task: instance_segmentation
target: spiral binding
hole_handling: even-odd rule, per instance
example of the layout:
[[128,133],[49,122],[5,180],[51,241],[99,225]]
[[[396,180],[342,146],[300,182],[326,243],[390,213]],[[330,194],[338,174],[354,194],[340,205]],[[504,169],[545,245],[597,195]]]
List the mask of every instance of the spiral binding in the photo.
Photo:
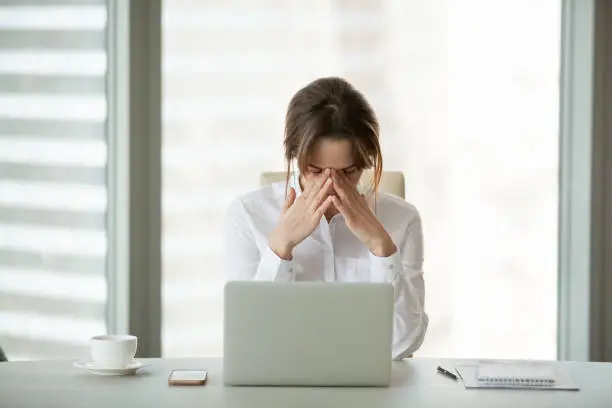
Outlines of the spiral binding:
[[541,387],[549,387],[555,384],[555,379],[541,379],[502,377],[485,377],[477,379],[481,384],[501,386],[509,386],[513,387],[518,386]]

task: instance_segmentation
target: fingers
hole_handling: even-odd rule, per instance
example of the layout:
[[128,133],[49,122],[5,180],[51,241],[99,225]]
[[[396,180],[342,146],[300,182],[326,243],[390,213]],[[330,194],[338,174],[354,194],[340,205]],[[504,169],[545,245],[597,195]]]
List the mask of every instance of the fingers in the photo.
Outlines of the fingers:
[[314,214],[315,218],[319,220],[325,215],[325,213],[329,208],[333,202],[334,198],[337,198],[334,196],[328,196],[323,202],[317,209]]
[[347,217],[348,213],[348,209],[346,205],[345,205],[340,197],[336,196],[330,196],[335,207],[346,217]]
[[295,201],[296,195],[295,188],[291,187],[288,192],[285,200],[283,204],[281,213],[283,214],[292,206]]
[[327,179],[317,194],[312,199],[310,206],[313,210],[313,211],[317,209],[324,201],[333,189],[333,182],[331,178],[327,176]]
[[308,198],[316,196],[317,194],[323,186],[330,175],[330,169],[325,169],[322,177],[320,177],[313,182],[307,185],[304,190],[304,197]]
[[350,200],[349,196],[350,190],[355,188],[349,184],[344,175],[341,172],[335,171],[332,174],[334,188],[340,198],[345,201],[349,201]]

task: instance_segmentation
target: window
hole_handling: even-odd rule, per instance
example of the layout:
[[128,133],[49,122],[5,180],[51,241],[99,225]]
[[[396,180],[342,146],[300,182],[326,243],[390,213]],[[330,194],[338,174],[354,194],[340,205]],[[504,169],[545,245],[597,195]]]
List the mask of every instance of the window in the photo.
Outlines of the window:
[[106,283],[105,276],[106,242],[105,222],[106,206],[106,137],[105,133],[106,111],[105,88],[106,59],[105,42],[107,14],[104,0],[57,1],[8,0],[0,5],[0,344],[11,360],[73,357],[87,354],[87,338],[105,332]]
[[233,197],[258,187],[260,172],[283,169],[282,141],[284,110],[294,91],[319,76],[342,75],[365,93],[380,118],[385,169],[405,172],[407,198],[421,210],[425,230],[427,306],[432,322],[419,356],[555,358],[556,350],[559,57],[561,2],[484,0],[423,2],[416,0],[344,0],[229,2],[165,0],[163,4],[163,355],[168,356],[220,355],[222,351],[222,248],[218,239],[227,205]]

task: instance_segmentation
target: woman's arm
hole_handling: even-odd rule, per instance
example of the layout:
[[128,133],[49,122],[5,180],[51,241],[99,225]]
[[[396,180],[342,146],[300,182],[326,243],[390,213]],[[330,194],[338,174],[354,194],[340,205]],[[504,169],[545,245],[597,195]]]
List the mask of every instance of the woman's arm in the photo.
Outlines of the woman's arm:
[[224,256],[226,275],[229,280],[291,281],[293,281],[296,268],[299,267],[295,261],[281,259],[267,245],[262,254],[257,245],[252,228],[252,222],[241,199],[236,199],[230,205],[226,217],[224,235]]
[[329,169],[325,171],[326,178],[321,179],[307,185],[302,195],[296,198],[296,193],[294,189],[290,189],[281,209],[278,224],[271,234],[264,250],[260,251],[255,240],[253,230],[253,219],[258,217],[257,210],[253,210],[253,215],[249,212],[241,199],[236,199],[231,203],[227,214],[225,226],[225,246],[224,250],[227,275],[229,280],[293,281],[300,267],[291,257],[293,249],[314,231],[332,202],[332,196],[328,196],[332,186]]
[[395,253],[388,257],[378,257],[372,254],[372,259],[370,273],[372,282],[391,282],[394,287],[394,315],[392,356],[395,361],[411,356],[422,344],[428,325],[429,320],[424,310],[424,299],[425,291],[422,267],[423,261],[423,238],[421,218],[417,215],[408,225],[403,242]]
[[344,216],[348,227],[359,240],[369,248],[371,260],[370,279],[374,282],[391,282],[394,287],[394,308],[393,359],[398,360],[410,356],[422,343],[428,324],[428,318],[424,311],[424,285],[422,269],[423,257],[423,242],[421,220],[417,212],[408,225],[401,243],[394,243],[390,236],[365,199],[348,181],[342,173],[333,172],[334,184],[338,196],[333,198],[335,205]]

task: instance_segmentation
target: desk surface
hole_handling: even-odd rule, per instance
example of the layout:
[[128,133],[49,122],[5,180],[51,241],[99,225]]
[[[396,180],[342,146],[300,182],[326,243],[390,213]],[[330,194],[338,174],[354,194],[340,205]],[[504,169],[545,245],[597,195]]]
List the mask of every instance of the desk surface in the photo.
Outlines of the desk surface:
[[[0,363],[0,407],[29,407],[54,406],[67,408],[76,407],[206,407],[260,407],[351,408],[366,407],[388,408],[435,407],[446,406],[454,408],[473,407],[510,407],[517,408],[540,407],[612,407],[612,363],[556,363],[567,365],[581,391],[465,390],[461,382],[456,382],[435,373],[438,365],[452,368],[456,361],[420,358],[394,363],[392,385],[388,388],[227,387],[222,386],[222,359],[155,359],[141,360],[152,364],[134,376],[118,377],[95,376],[73,367],[71,361],[49,361]],[[170,369],[209,369],[209,380],[206,386],[171,387],[166,384]]]

